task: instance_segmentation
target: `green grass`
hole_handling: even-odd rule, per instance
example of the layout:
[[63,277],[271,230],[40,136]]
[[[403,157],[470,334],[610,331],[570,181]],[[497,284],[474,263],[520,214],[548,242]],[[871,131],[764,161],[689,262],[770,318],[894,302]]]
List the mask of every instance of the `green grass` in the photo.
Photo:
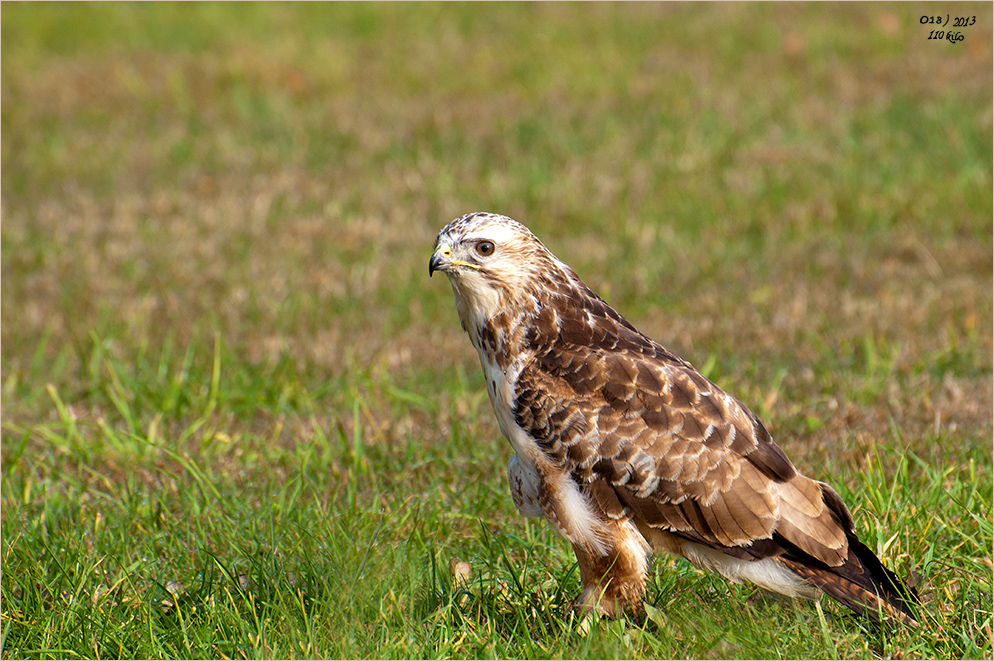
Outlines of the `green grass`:
[[[2,428],[0,647],[5,658],[255,658],[513,657],[520,658],[990,658],[992,654],[992,241],[991,6],[983,4],[475,5],[451,4],[13,4],[2,16],[2,189],[0,369]],[[570,546],[543,524],[517,516],[506,490],[507,448],[493,419],[474,352],[461,332],[448,286],[425,273],[433,237],[449,219],[472,210],[497,210],[523,221],[629,319],[755,409],[802,472],[831,482],[853,510],[859,536],[903,576],[913,576],[928,606],[921,630],[870,629],[830,601],[793,603],[697,571],[684,562],[657,556],[645,614],[583,623],[571,607],[580,587]],[[978,15],[962,43],[928,41],[921,12]]]

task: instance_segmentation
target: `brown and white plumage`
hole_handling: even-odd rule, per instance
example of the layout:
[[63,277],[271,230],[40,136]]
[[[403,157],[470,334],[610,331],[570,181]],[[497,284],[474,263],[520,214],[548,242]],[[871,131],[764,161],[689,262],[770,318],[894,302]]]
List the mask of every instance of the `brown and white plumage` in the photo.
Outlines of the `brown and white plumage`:
[[498,424],[515,451],[508,470],[512,496],[521,514],[544,517],[571,542],[578,560],[583,588],[579,603],[613,616],[618,609],[642,603],[649,549],[669,551],[737,582],[745,580],[790,596],[815,597],[821,589],[858,612],[914,621],[909,605],[916,597],[856,537],[849,511],[831,486],[799,474],[750,409],[705,378],[689,363],[645,336],[589,289],[569,266],[557,259],[526,227],[504,216],[476,212],[452,221],[439,234],[428,269],[449,275],[461,322],[479,355]]

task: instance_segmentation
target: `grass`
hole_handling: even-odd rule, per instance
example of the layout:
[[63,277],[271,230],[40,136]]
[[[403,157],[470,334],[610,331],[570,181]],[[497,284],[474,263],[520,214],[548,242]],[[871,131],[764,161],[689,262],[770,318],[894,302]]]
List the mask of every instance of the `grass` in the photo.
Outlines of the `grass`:
[[[2,418],[2,655],[13,658],[216,658],[527,657],[990,658],[992,651],[992,230],[991,7],[983,4],[676,5],[82,4],[5,4],[2,21],[2,232],[0,353]],[[657,557],[645,613],[612,621],[579,621],[570,606],[580,590],[570,547],[543,524],[518,517],[508,496],[504,469],[509,455],[490,411],[475,354],[460,330],[448,286],[424,273],[434,235],[447,220],[472,210],[502,211],[523,221],[627,317],[754,408],[803,472],[830,481],[853,509],[860,538],[923,590],[928,608],[920,631],[868,629],[835,603],[793,603],[698,572],[682,561]],[[922,12],[978,15],[959,44],[928,41]]]

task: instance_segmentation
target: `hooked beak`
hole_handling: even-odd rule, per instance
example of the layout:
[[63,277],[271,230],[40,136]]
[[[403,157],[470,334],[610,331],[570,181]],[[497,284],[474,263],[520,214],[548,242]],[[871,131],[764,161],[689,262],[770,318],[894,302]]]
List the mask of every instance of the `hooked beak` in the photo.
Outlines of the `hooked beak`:
[[436,271],[441,271],[446,272],[455,267],[464,267],[476,270],[481,268],[479,265],[453,258],[451,246],[445,243],[440,243],[436,248],[429,262],[429,277]]
[[451,263],[449,259],[451,255],[451,250],[449,246],[443,244],[438,246],[429,261],[429,277],[431,277],[435,271],[447,271]]

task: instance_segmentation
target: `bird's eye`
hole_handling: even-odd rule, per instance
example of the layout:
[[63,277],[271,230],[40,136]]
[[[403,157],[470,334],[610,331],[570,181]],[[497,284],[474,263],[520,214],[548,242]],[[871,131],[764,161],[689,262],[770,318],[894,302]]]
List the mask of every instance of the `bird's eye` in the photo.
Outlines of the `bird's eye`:
[[481,255],[486,257],[492,255],[495,251],[495,246],[493,242],[487,241],[482,241],[476,244],[476,251]]

